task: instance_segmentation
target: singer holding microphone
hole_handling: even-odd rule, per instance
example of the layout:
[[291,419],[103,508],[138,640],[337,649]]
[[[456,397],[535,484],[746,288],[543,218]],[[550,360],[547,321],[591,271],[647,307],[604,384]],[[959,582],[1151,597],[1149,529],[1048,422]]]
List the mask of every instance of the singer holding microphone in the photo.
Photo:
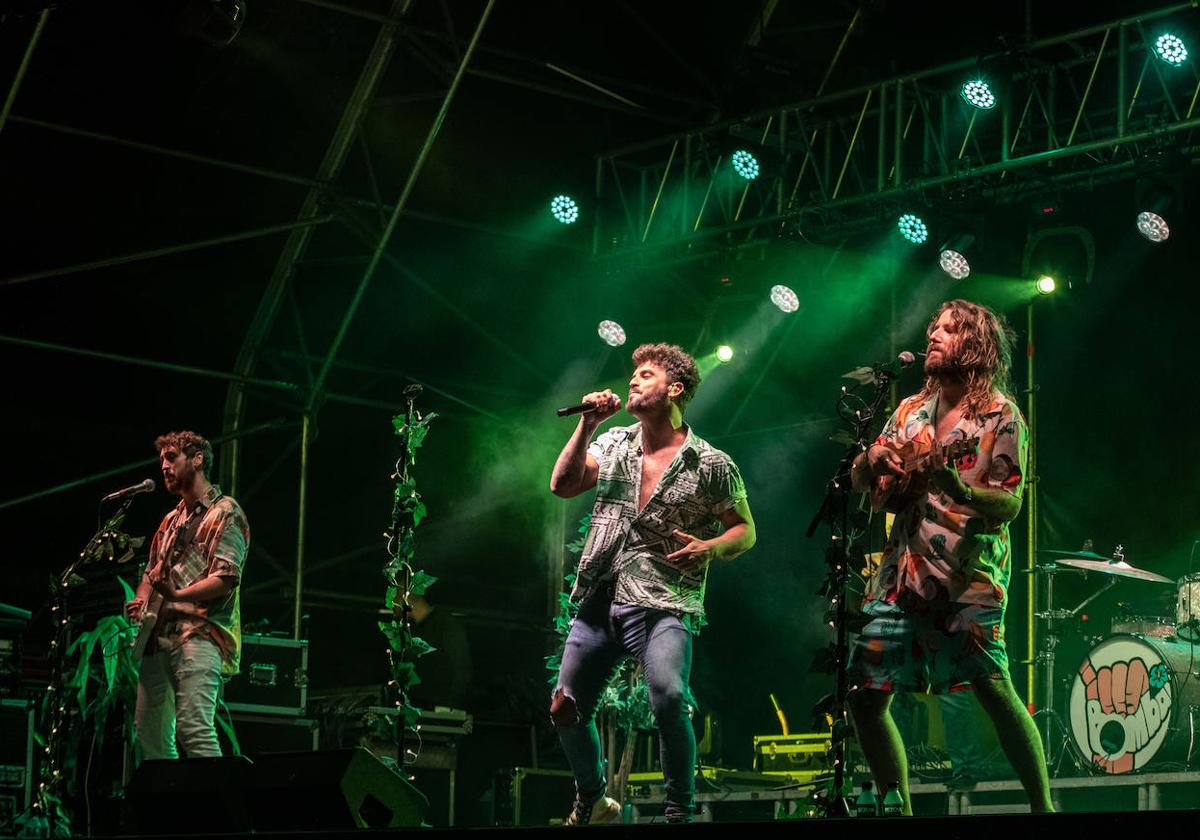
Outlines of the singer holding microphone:
[[665,815],[670,822],[691,822],[693,814],[696,741],[684,699],[690,674],[693,638],[701,626],[707,570],[710,562],[731,560],[755,545],[755,531],[741,475],[730,457],[699,438],[683,420],[683,410],[695,393],[701,379],[693,358],[676,345],[646,344],[635,349],[626,410],[639,422],[611,429],[591,441],[599,425],[620,410],[621,399],[608,390],[585,395],[577,427],[555,463],[549,489],[564,499],[598,488],[571,599],[579,608],[567,639],[550,712],[575,778],[577,794],[566,825],[609,823],[619,816],[620,805],[605,795],[606,785],[594,715],[600,693],[621,658],[632,655],[642,664],[660,736],[660,753],[666,793]]
[[[178,758],[176,739],[188,758],[221,756],[214,721],[222,681],[238,672],[241,638],[238,588],[250,540],[246,516],[236,501],[211,483],[214,450],[208,440],[193,432],[180,430],[157,437],[155,444],[166,489],[182,500],[165,516],[153,538],[145,573],[126,611],[133,622],[144,620],[151,634],[140,668],[135,719],[136,736],[144,759]],[[154,617],[146,605],[163,600]]]
[[[852,473],[855,489],[867,490],[878,477],[906,475],[906,465],[896,450],[922,454],[906,464],[927,477],[927,490],[900,504],[876,575],[868,589],[863,611],[870,619],[855,644],[850,657],[850,707],[860,744],[879,789],[898,783],[907,813],[911,813],[904,747],[890,712],[893,691],[948,693],[970,688],[995,727],[1001,746],[1024,787],[1034,812],[1052,812],[1043,748],[1036,726],[1011,685],[1004,635],[1004,617],[1013,559],[1008,523],[1017,517],[1022,505],[1029,438],[1027,423],[1008,392],[1014,334],[1002,318],[986,307],[960,299],[943,304],[928,325],[924,389],[901,402],[874,444],[855,461]],[[947,446],[977,438],[975,451],[948,459]]]

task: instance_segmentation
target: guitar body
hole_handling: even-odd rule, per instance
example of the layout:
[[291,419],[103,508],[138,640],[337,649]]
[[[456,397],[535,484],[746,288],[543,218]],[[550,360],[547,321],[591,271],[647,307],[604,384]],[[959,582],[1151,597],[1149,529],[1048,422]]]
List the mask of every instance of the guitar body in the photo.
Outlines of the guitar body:
[[871,507],[875,512],[884,511],[896,514],[928,490],[928,480],[924,474],[907,467],[910,462],[918,459],[929,452],[929,446],[921,447],[913,442],[909,442],[900,447],[891,447],[906,465],[906,472],[904,476],[886,475],[875,477],[872,481],[869,493]]
[[130,645],[130,651],[134,662],[140,662],[157,624],[157,620],[164,602],[163,596],[158,591],[152,591],[143,609],[136,633]]
[[[895,514],[900,512],[912,503],[921,499],[929,492],[929,481],[925,470],[931,446],[911,441],[899,447],[890,447],[902,459],[905,476],[884,475],[875,477],[868,492],[873,511],[885,511]],[[944,447],[945,457],[954,462],[966,455],[978,452],[979,439],[974,437],[969,439],[956,441]]]

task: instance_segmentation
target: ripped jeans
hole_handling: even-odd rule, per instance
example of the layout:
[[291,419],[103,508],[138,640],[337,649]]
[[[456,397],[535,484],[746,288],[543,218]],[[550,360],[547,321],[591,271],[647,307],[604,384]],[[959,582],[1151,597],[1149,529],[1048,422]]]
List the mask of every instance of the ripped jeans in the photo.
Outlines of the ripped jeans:
[[660,733],[660,756],[666,791],[666,817],[689,818],[693,812],[696,741],[684,700],[691,669],[692,637],[677,614],[659,609],[613,603],[601,596],[585,602],[572,624],[565,648],[550,713],[575,778],[578,795],[585,800],[599,799],[606,787],[597,728],[594,719],[599,695],[620,659],[630,654],[642,664],[651,704]]

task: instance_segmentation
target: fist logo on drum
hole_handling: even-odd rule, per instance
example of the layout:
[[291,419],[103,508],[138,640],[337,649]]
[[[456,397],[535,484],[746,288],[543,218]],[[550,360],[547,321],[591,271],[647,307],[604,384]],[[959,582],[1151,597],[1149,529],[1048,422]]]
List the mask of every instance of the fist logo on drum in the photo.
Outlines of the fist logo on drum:
[[1086,758],[1108,773],[1121,774],[1142,769],[1159,750],[1170,729],[1173,716],[1173,689],[1170,669],[1154,645],[1145,639],[1134,636],[1110,638],[1094,648],[1080,667],[1072,690],[1070,706],[1072,732],[1077,746]]

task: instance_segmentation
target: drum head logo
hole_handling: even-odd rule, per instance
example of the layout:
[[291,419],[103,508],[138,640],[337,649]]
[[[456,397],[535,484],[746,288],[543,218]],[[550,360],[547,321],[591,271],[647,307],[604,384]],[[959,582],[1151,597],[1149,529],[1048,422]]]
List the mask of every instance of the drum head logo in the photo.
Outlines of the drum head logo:
[[1158,751],[1169,729],[1173,696],[1169,669],[1155,648],[1137,637],[1112,638],[1093,648],[1077,673],[1071,693],[1070,712],[1073,737],[1081,752],[1099,768],[1114,775],[1142,769]]

